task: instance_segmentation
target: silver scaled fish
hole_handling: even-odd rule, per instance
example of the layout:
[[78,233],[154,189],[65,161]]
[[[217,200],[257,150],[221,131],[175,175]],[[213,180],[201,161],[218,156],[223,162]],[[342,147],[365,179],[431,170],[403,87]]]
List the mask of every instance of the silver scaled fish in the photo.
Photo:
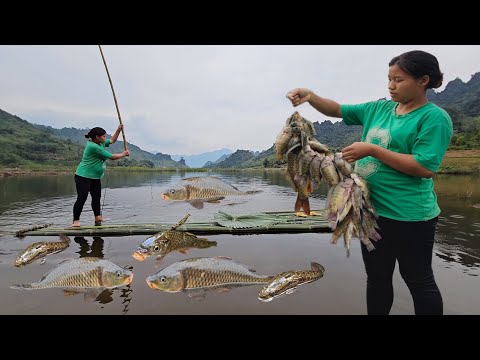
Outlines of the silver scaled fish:
[[265,284],[273,280],[273,276],[260,275],[256,274],[254,270],[245,265],[226,257],[204,257],[189,259],[175,263],[161,270],[154,275],[148,277],[146,281],[150,288],[167,292],[180,292],[186,290],[205,290],[217,288],[225,288],[250,285]]
[[70,243],[70,239],[65,234],[59,234],[61,242],[37,242],[32,244],[26,249],[17,255],[14,264],[17,268],[31,263],[38,259],[42,258],[48,255],[58,253],[68,248]]
[[133,278],[133,273],[129,270],[121,267],[107,260],[100,259],[95,257],[83,257],[85,258],[72,259],[63,261],[44,275],[40,281],[30,284],[14,285],[10,288],[17,289],[24,289],[29,290],[51,288],[62,288],[67,291],[72,292],[82,292],[93,289],[110,289],[130,284]]
[[278,297],[286,294],[290,294],[296,290],[297,286],[309,283],[317,280],[321,278],[325,271],[324,267],[318,263],[312,262],[311,265],[311,270],[304,270],[283,272],[275,276],[273,280],[262,288],[259,293],[258,299],[264,302],[268,302]]
[[255,194],[262,191],[241,191],[237,188],[229,184],[214,176],[207,176],[205,177],[196,177],[186,178],[182,180],[174,187],[167,190],[163,193],[160,194],[164,200],[188,201],[192,206],[198,209],[202,209],[204,205],[204,202],[217,202],[225,198],[225,196],[231,196]]

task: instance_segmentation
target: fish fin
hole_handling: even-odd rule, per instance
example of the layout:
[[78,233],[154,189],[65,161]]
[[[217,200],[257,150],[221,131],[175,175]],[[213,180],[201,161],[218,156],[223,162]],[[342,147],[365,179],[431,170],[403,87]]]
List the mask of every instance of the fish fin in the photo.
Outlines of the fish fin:
[[33,288],[31,284],[16,284],[9,287],[12,289],[28,290],[32,290]]
[[193,201],[189,201],[190,205],[197,209],[203,209],[204,206],[203,201],[197,200],[191,200]]
[[222,259],[228,260],[232,260],[234,259],[224,256],[217,256],[217,258]]
[[249,190],[251,191],[246,191],[245,193],[250,195],[251,194],[255,194],[263,192],[263,190]]
[[42,265],[46,263],[46,258],[44,258],[40,261],[40,265]]
[[92,302],[95,301],[100,294],[102,292],[99,290],[92,290],[84,293],[84,301],[88,302]]
[[63,292],[64,296],[73,296],[77,295],[81,293],[81,291],[78,291],[70,289],[64,289]]
[[212,203],[216,203],[221,202],[219,201],[225,199],[225,197],[215,197],[217,198],[212,198],[206,201],[207,202]]
[[227,287],[220,287],[216,289],[217,292],[222,293],[227,293],[231,290]]
[[292,288],[287,290],[285,293],[287,295],[291,294],[297,290],[297,286],[296,286]]
[[187,254],[187,248],[181,248],[183,249],[179,249],[178,251],[183,254]]
[[189,290],[185,290],[185,294],[190,298],[197,301],[203,301],[205,298],[206,294],[206,290],[204,289],[187,289]]

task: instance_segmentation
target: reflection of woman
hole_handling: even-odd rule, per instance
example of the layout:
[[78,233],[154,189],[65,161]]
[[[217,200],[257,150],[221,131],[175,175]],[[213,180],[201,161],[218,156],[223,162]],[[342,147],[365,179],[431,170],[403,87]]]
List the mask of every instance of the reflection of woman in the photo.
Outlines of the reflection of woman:
[[95,257],[103,259],[104,255],[103,251],[104,241],[101,237],[93,237],[93,241],[90,247],[87,241],[84,237],[74,237],[74,241],[80,245],[80,250],[77,252],[80,256],[80,258],[85,257]]
[[106,165],[106,159],[116,160],[130,155],[129,150],[116,154],[112,154],[104,149],[116,141],[124,125],[120,125],[110,140],[106,140],[106,132],[103,128],[97,127],[92,128],[85,137],[90,139],[86,145],[81,162],[78,166],[74,177],[77,191],[77,199],[74,205],[73,212],[73,220],[72,227],[80,227],[80,223],[79,219],[89,192],[92,198],[91,206],[95,216],[95,226],[101,225],[102,218],[100,205],[101,191],[101,183],[100,179],[104,176]]

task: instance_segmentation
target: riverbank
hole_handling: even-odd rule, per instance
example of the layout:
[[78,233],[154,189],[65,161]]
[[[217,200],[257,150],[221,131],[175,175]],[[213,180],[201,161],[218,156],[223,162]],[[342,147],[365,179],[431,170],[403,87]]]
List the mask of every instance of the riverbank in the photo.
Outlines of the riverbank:
[[[480,148],[473,150],[452,150],[447,152],[438,172],[440,174],[468,174],[480,172]],[[22,167],[10,168],[0,168],[0,177],[17,176],[45,176],[63,174],[73,174],[77,167],[43,167],[37,166],[34,168]],[[107,171],[120,172],[198,172],[208,172],[212,171],[217,172],[250,171],[256,171],[260,170],[273,171],[283,170],[285,168],[266,168],[244,169],[216,169],[194,168],[185,169],[169,168],[124,167],[112,167],[107,168]]]

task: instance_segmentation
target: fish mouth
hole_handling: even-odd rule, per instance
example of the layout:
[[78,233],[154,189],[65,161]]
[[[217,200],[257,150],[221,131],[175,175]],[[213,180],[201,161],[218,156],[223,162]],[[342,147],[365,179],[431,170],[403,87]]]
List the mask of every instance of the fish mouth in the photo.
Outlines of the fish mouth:
[[132,283],[133,279],[133,272],[127,279],[127,285],[130,285]]
[[263,302],[269,302],[273,300],[274,298],[274,296],[267,295],[263,295],[263,294],[258,296],[258,299]]
[[168,201],[169,199],[169,197],[162,193],[160,193],[161,196],[163,200],[164,200]]
[[141,253],[137,251],[135,251],[132,255],[132,257],[139,261],[144,261],[146,259],[146,255],[143,253]]
[[149,280],[149,278],[147,278],[146,281],[148,285],[151,289],[157,289],[157,287],[154,283]]

